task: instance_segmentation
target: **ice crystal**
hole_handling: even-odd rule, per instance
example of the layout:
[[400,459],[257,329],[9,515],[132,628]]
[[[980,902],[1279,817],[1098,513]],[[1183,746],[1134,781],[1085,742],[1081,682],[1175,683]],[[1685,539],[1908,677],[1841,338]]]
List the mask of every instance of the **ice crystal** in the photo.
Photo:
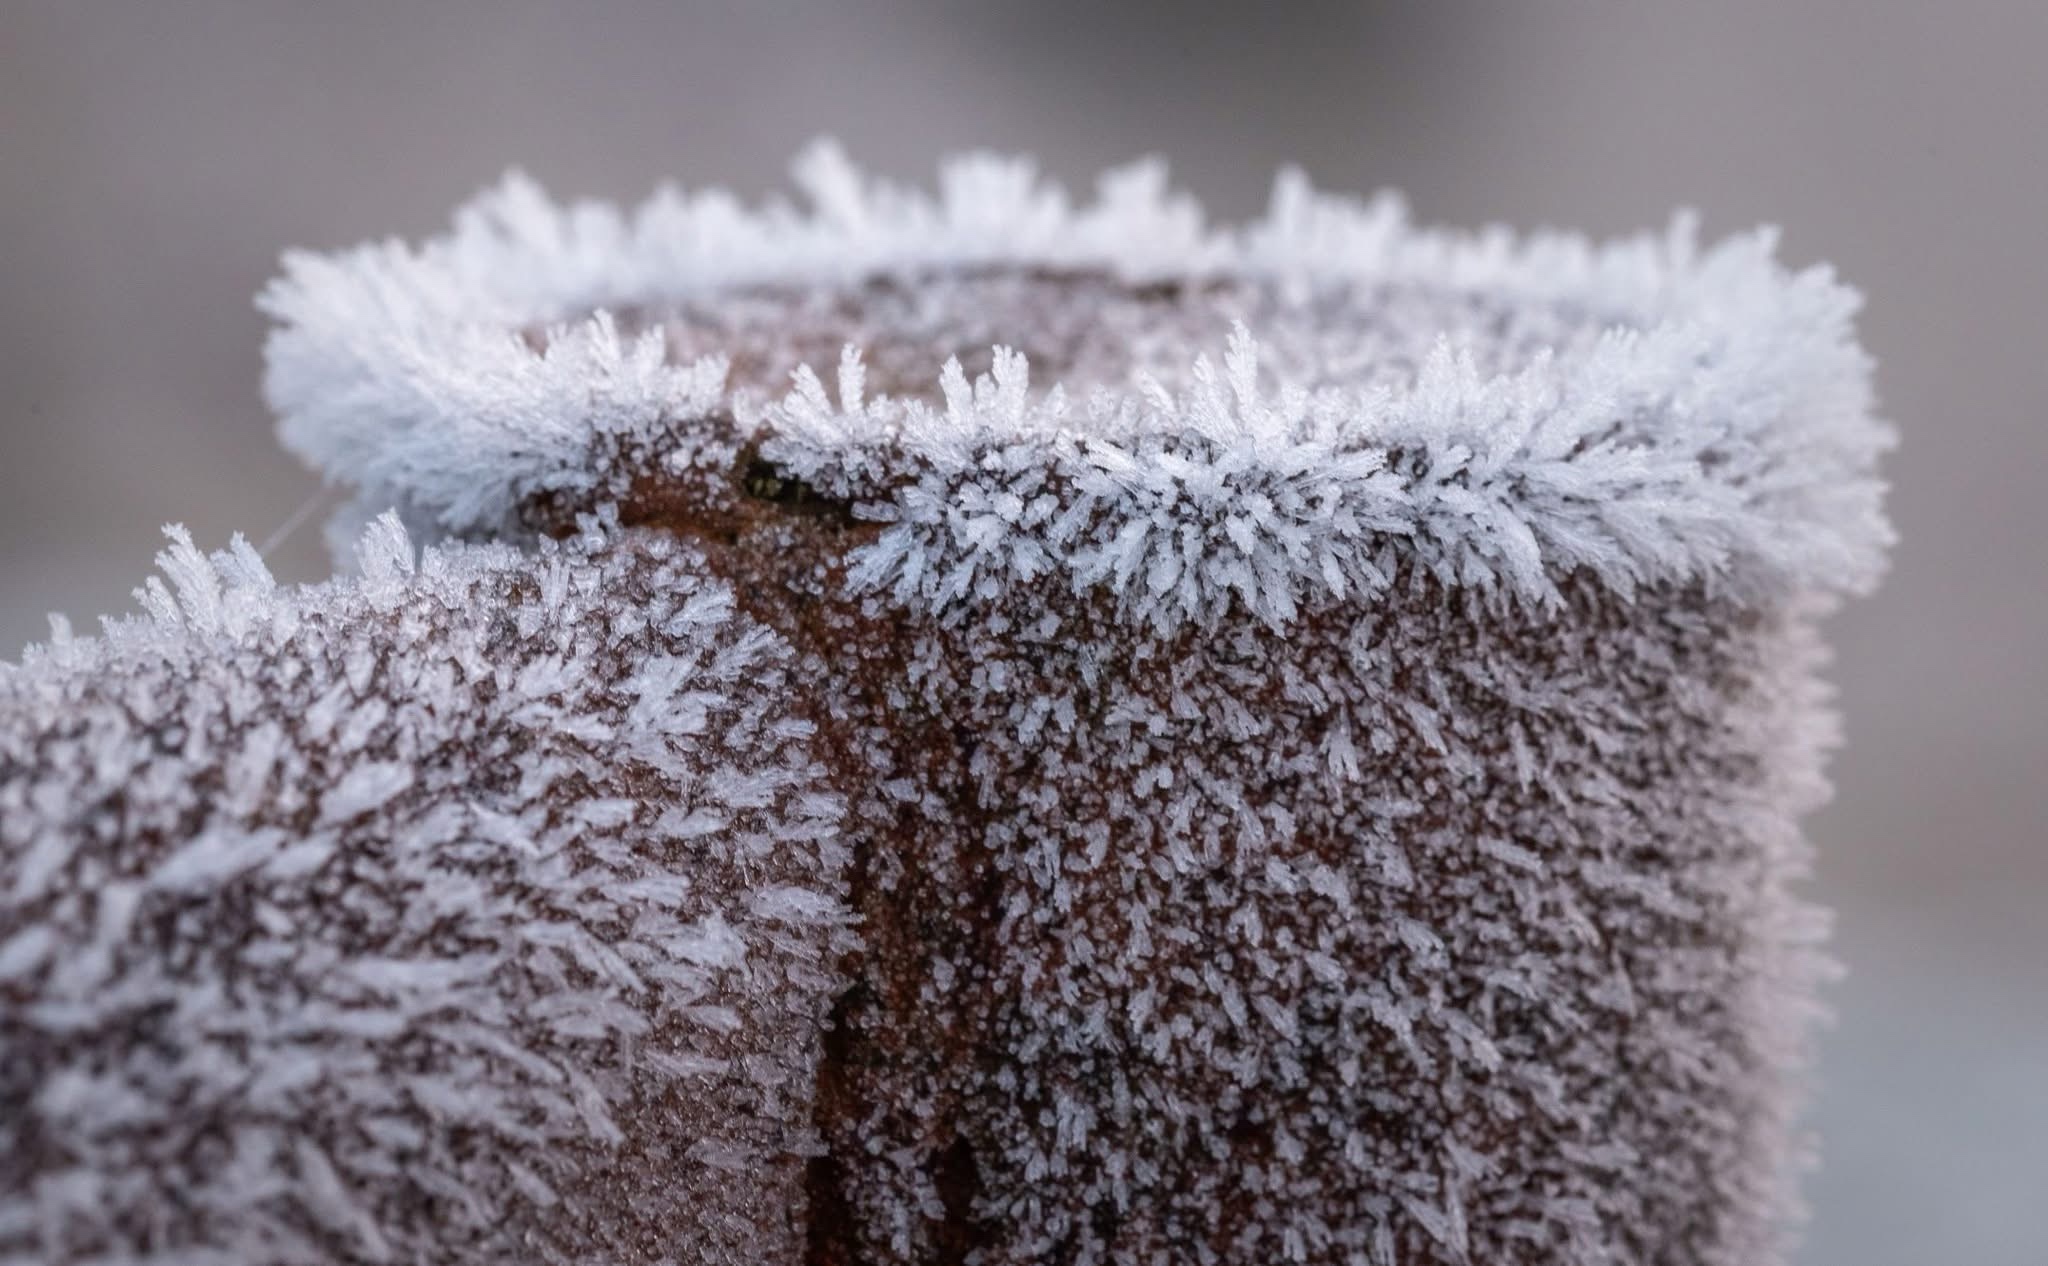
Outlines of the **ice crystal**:
[[785,680],[789,651],[671,542],[630,551],[576,541],[524,556],[505,546],[415,550],[389,517],[364,536],[360,578],[281,589],[245,543],[207,558],[178,530],[136,617],[110,623],[98,638],[59,636],[0,677],[0,1259],[11,1262],[749,1262],[795,1258],[819,1032],[844,944],[842,814]]

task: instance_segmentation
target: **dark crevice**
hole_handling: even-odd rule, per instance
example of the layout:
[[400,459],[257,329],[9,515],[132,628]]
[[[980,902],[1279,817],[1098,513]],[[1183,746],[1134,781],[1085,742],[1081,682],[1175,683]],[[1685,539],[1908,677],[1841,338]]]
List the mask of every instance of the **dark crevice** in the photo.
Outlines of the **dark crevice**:
[[972,1148],[965,1138],[957,1138],[939,1157],[933,1174],[944,1214],[934,1234],[935,1266],[963,1266],[969,1255],[982,1242],[973,1211],[980,1193],[980,1174]]
[[[810,1159],[805,1172],[806,1218],[806,1266],[854,1266],[853,1247],[856,1242],[856,1228],[845,1186],[847,1176],[838,1154],[828,1149]],[[848,1094],[842,1082],[849,1055],[856,986],[837,999],[823,1036],[817,1075],[817,1103],[820,1109],[838,1104]]]
[[758,451],[751,446],[740,455],[741,487],[747,498],[772,504],[792,514],[825,519],[850,527],[863,524],[855,515],[851,500],[829,496],[759,455]]

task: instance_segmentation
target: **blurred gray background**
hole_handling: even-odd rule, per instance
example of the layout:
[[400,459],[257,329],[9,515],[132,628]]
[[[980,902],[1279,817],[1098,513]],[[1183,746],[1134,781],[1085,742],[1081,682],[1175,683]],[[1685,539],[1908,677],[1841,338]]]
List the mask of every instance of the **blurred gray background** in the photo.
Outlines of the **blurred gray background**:
[[[1931,4],[1754,0],[1692,6],[1607,3],[1227,6],[1203,3],[570,3],[0,2],[0,659],[45,633],[44,613],[125,610],[169,520],[188,523],[203,543],[271,535],[318,486],[275,446],[257,393],[263,325],[249,303],[282,249],[438,230],[451,206],[516,162],[559,192],[636,198],[663,176],[763,192],[802,140],[828,130],[885,173],[924,179],[937,152],[977,145],[1036,152],[1050,171],[1084,187],[1100,166],[1157,150],[1219,216],[1256,212],[1276,162],[1299,160],[1327,187],[1404,187],[1423,219],[1631,230],[1697,205],[1714,233],[1775,221],[1793,263],[1830,259],[1869,296],[1864,330],[1905,444],[1891,465],[1901,543],[1889,587],[1835,622],[1849,746],[1837,762],[1838,801],[1814,822],[1850,979],[1838,990],[1816,1119],[1826,1139],[1805,1263],[2042,1266],[2048,1250],[2048,745],[2048,248],[2048,6],[2033,0]],[[272,553],[281,577],[314,578],[328,565],[311,524]]]

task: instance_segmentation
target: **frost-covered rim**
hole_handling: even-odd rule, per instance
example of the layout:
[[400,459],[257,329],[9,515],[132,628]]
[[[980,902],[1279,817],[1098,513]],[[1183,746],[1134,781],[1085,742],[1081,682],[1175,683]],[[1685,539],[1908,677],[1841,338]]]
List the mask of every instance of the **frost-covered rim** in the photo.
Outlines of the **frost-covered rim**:
[[[412,247],[391,240],[332,255],[294,253],[259,302],[275,318],[265,386],[287,446],[376,509],[393,503],[440,532],[504,532],[523,501],[543,492],[603,494],[602,442],[673,435],[677,423],[730,410],[722,358],[670,365],[658,333],[625,339],[609,313],[727,287],[793,282],[832,284],[989,266],[1083,269],[1131,282],[1224,276],[1289,283],[1405,282],[1575,308],[1614,325],[1590,351],[1490,377],[1446,345],[1405,390],[1264,392],[1254,374],[1256,330],[1238,337],[1222,370],[1201,364],[1182,393],[1146,386],[1075,402],[1008,356],[980,383],[948,374],[940,405],[862,399],[857,361],[842,364],[838,401],[809,373],[759,421],[775,459],[867,501],[862,512],[892,524],[858,570],[865,583],[941,605],[996,591],[1005,580],[1065,566],[1076,584],[1108,583],[1147,617],[1164,623],[1241,604],[1278,623],[1319,590],[1365,594],[1385,583],[1384,545],[1401,537],[1444,579],[1545,599],[1562,573],[1586,570],[1625,591],[1649,579],[1701,579],[1739,591],[1862,591],[1876,580],[1888,539],[1875,463],[1890,434],[1873,414],[1868,361],[1853,337],[1857,296],[1822,267],[1791,274],[1773,260],[1774,235],[1763,230],[1702,250],[1684,216],[1666,232],[1597,245],[1574,235],[1420,230],[1389,195],[1366,202],[1315,192],[1298,172],[1282,172],[1266,215],[1244,226],[1213,228],[1153,161],[1107,173],[1095,200],[1079,205],[1022,159],[975,154],[946,162],[934,195],[864,176],[828,141],[807,149],[794,168],[809,207],[665,188],[632,212],[593,202],[560,207],[516,174],[457,212],[452,232]],[[1052,467],[1061,497],[1013,506],[1019,480]],[[553,323],[540,346],[521,333]]]

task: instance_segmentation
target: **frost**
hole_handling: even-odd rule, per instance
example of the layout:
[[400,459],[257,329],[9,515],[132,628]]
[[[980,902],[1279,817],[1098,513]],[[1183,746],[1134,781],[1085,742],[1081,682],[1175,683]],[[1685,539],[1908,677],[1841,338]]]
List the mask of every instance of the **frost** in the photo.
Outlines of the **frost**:
[[[1316,594],[1370,595],[1387,582],[1372,553],[1389,536],[1407,539],[1440,577],[1548,602],[1555,575],[1579,569],[1618,587],[1698,577],[1745,590],[1868,589],[1889,539],[1872,466],[1890,431],[1873,419],[1868,365],[1850,326],[1859,299],[1823,269],[1788,274],[1765,231],[1702,251],[1683,217],[1666,234],[1597,245],[1566,235],[1464,234],[1411,227],[1399,200],[1326,196],[1284,172],[1262,220],[1214,229],[1153,163],[1108,175],[1095,202],[1079,205],[1022,161],[977,154],[947,164],[936,197],[866,178],[824,143],[797,164],[810,210],[666,188],[631,213],[595,203],[561,208],[517,175],[457,214],[454,232],[415,248],[385,243],[334,256],[295,254],[261,301],[279,323],[269,343],[267,387],[287,446],[377,507],[396,503],[432,533],[514,532],[540,502],[594,508],[622,499],[647,471],[725,473],[748,446],[892,526],[861,557],[861,580],[940,607],[1049,571],[1107,590],[1162,626],[1238,608],[1280,625]],[[973,375],[946,359],[1017,341]],[[810,367],[839,361],[836,402]]]
[[[1823,270],[1787,273],[1763,233],[1702,250],[1688,225],[1621,243],[1415,229],[1397,201],[1332,198],[1285,173],[1262,220],[1219,230],[1151,164],[1113,174],[1081,205],[1013,158],[958,159],[931,195],[867,179],[828,145],[800,160],[807,208],[664,190],[639,210],[556,205],[515,177],[426,244],[293,257],[261,302],[275,318],[266,383],[287,445],[355,493],[360,580],[282,599],[250,552],[172,551],[143,621],[44,649],[6,686],[28,711],[1,784],[10,809],[0,979],[32,981],[33,1087],[14,1099],[98,1148],[74,1166],[37,1141],[35,1206],[0,1205],[0,1224],[108,1235],[103,1174],[168,1181],[166,1083],[214,1092],[187,1224],[239,1227],[277,1260],[425,1243],[425,1208],[487,1250],[501,1225],[562,1255],[973,1262],[1686,1263],[1763,1266],[1784,1260],[1803,1152],[1795,1117],[1826,927],[1798,893],[1832,723],[1818,678],[1818,617],[1877,580],[1887,542],[1867,360],[1853,339],[1854,296]],[[415,557],[389,505],[426,540],[497,536],[514,545]],[[285,1044],[231,1095],[206,1070],[245,1068],[254,1032]],[[840,958],[839,841],[860,942]],[[208,1047],[163,1068],[159,1033]],[[450,1152],[451,1129],[498,1146]],[[134,1061],[92,1064],[88,1040]]]
[[[800,1246],[801,1171],[817,1146],[808,1108],[832,965],[845,947],[840,806],[783,686],[789,650],[735,610],[730,593],[678,546],[431,547],[422,556],[388,517],[362,539],[362,579],[280,589],[242,542],[209,559],[177,530],[139,617],[110,622],[98,639],[59,638],[0,672],[0,1165],[0,1260],[52,1262],[610,1261],[791,1261]],[[685,836],[662,829],[662,816],[688,814],[702,825]]]

